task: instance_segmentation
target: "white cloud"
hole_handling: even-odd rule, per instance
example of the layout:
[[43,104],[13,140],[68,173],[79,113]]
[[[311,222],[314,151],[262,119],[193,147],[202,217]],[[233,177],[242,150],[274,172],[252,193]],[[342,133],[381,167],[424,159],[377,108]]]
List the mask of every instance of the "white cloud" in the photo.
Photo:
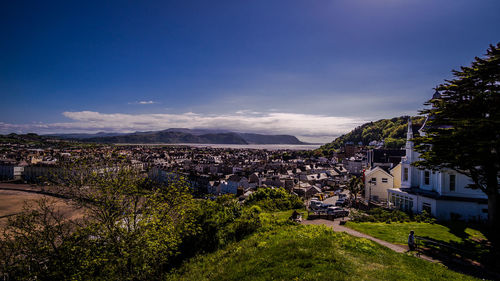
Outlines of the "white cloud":
[[215,115],[211,114],[199,114],[191,112],[179,114],[131,114],[117,113],[109,114],[90,111],[81,111],[77,112],[63,112],[64,116],[72,120],[71,122],[39,124],[14,124],[0,123],[0,133],[17,132],[58,133],[71,132],[87,132],[92,133],[100,131],[113,132],[127,132],[157,130],[161,130],[169,128],[188,128],[225,129],[240,132],[248,132],[270,134],[289,134],[294,135],[305,141],[320,142],[327,142],[365,122],[365,120],[345,117],[277,112],[263,113],[242,111],[232,114]]
[[151,100],[147,101],[144,101],[130,102],[127,104],[136,104],[143,105],[155,104],[159,103]]

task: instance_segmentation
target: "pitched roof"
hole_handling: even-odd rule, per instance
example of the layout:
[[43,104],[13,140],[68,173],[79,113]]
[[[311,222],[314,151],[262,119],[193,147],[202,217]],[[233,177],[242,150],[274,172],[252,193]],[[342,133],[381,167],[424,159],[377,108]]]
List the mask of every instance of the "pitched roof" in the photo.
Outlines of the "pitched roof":
[[385,170],[378,166],[377,167],[370,169],[372,170],[365,171],[365,177],[366,177],[371,174],[377,171],[381,171],[391,177],[393,177],[389,172]]

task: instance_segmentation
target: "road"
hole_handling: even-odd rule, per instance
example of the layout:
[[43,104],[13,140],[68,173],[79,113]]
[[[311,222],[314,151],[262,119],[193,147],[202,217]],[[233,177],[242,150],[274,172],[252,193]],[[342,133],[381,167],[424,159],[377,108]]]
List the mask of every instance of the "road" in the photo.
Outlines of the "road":
[[[335,205],[336,201],[340,198],[336,195],[335,196],[329,197],[324,200],[323,199],[323,203],[327,204],[331,204]],[[345,189],[342,193],[342,194],[346,194],[348,198],[349,196],[349,192],[346,190]],[[309,206],[309,202],[307,202],[308,204]]]

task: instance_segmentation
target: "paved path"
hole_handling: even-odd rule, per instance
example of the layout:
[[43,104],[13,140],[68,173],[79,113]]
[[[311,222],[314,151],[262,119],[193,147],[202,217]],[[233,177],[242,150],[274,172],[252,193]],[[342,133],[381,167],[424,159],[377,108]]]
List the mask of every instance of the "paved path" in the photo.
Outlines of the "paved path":
[[[345,232],[349,234],[354,236],[368,239],[399,253],[404,253],[408,251],[406,247],[399,245],[393,244],[383,240],[378,239],[369,235],[365,234],[344,226],[340,225],[340,220],[333,221],[322,219],[317,219],[315,220],[304,220],[301,224],[310,225],[325,225],[333,228],[334,231],[339,232]],[[436,260],[424,255],[418,255],[419,258],[432,262],[440,262]]]

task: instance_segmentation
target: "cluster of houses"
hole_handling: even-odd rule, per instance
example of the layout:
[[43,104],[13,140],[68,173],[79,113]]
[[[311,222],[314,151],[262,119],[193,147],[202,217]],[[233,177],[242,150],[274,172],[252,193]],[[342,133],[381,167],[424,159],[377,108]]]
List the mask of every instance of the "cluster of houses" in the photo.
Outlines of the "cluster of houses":
[[349,172],[342,163],[338,163],[336,158],[313,158],[304,156],[299,152],[287,150],[240,149],[178,146],[104,146],[55,148],[49,147],[38,148],[15,144],[4,145],[0,153],[0,180],[16,180],[22,182],[41,184],[51,177],[64,173],[64,164],[83,157],[93,159],[94,164],[105,158],[120,159],[143,170],[145,175],[156,181],[168,182],[181,176],[186,179],[197,195],[210,194],[214,196],[224,194],[248,195],[258,187],[282,187],[289,191],[307,198],[311,197],[318,193],[341,188],[349,180]]
[[[107,156],[114,155],[125,155],[129,153],[122,150],[118,150],[109,146],[91,147],[75,147],[71,145],[68,147],[61,147],[61,143],[58,144],[59,148],[47,147],[33,147],[33,145],[19,144],[15,143],[13,144],[2,144],[0,155],[0,180],[5,181],[20,181],[30,183],[40,183],[52,176],[64,173],[63,169],[61,164],[73,161],[80,158],[92,158],[94,163]],[[129,158],[129,163],[136,166],[143,162]]]
[[289,160],[275,159],[255,163],[247,162],[249,163],[241,162],[234,165],[232,170],[226,170],[224,162],[218,163],[212,163],[204,173],[194,167],[187,165],[180,169],[175,169],[174,167],[156,166],[152,167],[149,171],[150,178],[154,179],[158,181],[167,182],[176,178],[181,175],[190,180],[191,186],[195,187],[203,193],[215,195],[230,194],[246,197],[259,187],[281,187],[306,198],[310,198],[316,194],[331,190],[342,188],[349,178],[349,172],[340,164],[331,162],[327,163],[321,163],[308,160],[294,158]]
[[0,180],[19,180],[27,182],[36,183],[61,169],[59,163],[89,156],[98,160],[105,157],[125,159],[128,163],[142,169],[147,176],[154,180],[168,182],[181,176],[187,180],[196,193],[213,195],[230,194],[246,197],[259,187],[282,187],[305,198],[310,198],[319,193],[343,188],[352,175],[362,177],[364,182],[364,197],[366,201],[416,213],[426,211],[441,220],[460,219],[482,221],[487,219],[488,214],[487,197],[482,191],[466,188],[472,182],[470,178],[451,170],[442,170],[438,171],[417,169],[412,163],[419,160],[419,154],[415,150],[412,140],[414,136],[425,134],[426,123],[415,125],[410,120],[408,124],[406,145],[405,149],[397,150],[368,148],[349,143],[330,158],[324,157],[309,157],[295,151],[285,150],[242,149],[178,146],[106,146],[78,147],[56,148],[46,147],[42,148],[19,144],[0,144]]

